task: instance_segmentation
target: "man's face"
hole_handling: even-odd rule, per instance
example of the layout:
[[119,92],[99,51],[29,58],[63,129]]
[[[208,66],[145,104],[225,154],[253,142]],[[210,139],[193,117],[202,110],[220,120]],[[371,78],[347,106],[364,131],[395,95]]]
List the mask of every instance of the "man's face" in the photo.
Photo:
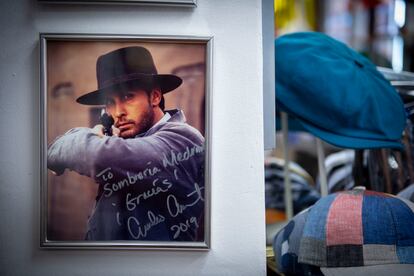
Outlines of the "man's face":
[[115,122],[114,123],[115,127],[120,130],[119,137],[126,138],[132,138],[139,134],[147,131],[154,123],[154,112],[150,97],[144,90],[140,89],[126,91],[109,93],[106,102],[106,109],[109,114],[113,116]]

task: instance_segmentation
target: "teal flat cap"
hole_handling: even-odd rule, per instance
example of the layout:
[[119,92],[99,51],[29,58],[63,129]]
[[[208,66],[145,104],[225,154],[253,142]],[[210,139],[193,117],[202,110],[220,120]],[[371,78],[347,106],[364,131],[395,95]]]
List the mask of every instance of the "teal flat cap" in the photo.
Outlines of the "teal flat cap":
[[397,92],[378,70],[373,63],[344,44],[324,34],[315,32],[302,32],[283,35],[275,40],[275,59],[276,99],[277,107],[295,117],[306,130],[325,141],[338,147],[359,149],[370,148],[403,148],[400,141],[406,122],[406,115],[403,103]]

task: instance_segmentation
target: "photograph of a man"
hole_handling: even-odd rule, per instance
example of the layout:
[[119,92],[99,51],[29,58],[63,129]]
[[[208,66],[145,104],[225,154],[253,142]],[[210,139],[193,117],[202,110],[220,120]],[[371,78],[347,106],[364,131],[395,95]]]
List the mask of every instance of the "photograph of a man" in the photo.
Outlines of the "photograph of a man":
[[[99,56],[96,62],[97,89],[83,94],[76,98],[77,104],[93,107],[104,107],[107,122],[90,127],[76,127],[72,128],[49,144],[47,152],[47,168],[59,178],[69,170],[92,179],[98,185],[95,205],[90,213],[85,232],[85,239],[93,241],[124,240],[155,241],[204,241],[205,185],[204,181],[205,153],[205,139],[198,129],[188,124],[183,110],[177,109],[165,110],[165,94],[174,92],[183,82],[182,78],[173,74],[158,74],[152,54],[147,48],[140,46],[128,46],[109,51]],[[49,209],[57,208],[59,201],[51,197]],[[104,126],[109,121],[109,126]]]

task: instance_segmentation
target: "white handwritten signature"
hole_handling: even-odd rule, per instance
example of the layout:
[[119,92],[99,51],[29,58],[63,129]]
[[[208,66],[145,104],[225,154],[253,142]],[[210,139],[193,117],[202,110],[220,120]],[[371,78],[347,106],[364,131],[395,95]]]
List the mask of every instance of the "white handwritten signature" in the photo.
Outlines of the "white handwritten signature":
[[147,216],[149,221],[145,224],[141,225],[139,221],[136,217],[132,216],[129,217],[127,221],[127,225],[128,229],[130,235],[135,239],[145,238],[150,230],[157,225],[165,221],[165,217],[159,214],[160,215],[155,215],[152,211],[148,211]]
[[198,183],[194,183],[194,186],[195,190],[187,195],[187,197],[192,197],[190,196],[196,195],[196,197],[192,202],[185,204],[180,204],[177,199],[173,194],[168,195],[167,200],[167,208],[169,213],[171,217],[176,217],[180,214],[181,214],[189,207],[193,206],[199,202],[200,201],[204,201],[202,190],[204,190],[204,187],[199,187]]
[[[153,211],[150,210],[147,212],[148,222],[143,224],[134,216],[130,216],[127,220],[127,227],[130,235],[135,239],[145,238],[153,227],[165,221],[165,217],[161,214],[155,215]],[[167,198],[167,206],[169,217],[176,217],[183,213],[187,209],[195,205],[199,202],[205,201],[203,195],[204,187],[200,187],[197,183],[194,183],[194,190],[186,195],[187,198],[192,198],[191,202],[184,204],[180,203],[174,195],[170,194]],[[126,206],[129,211],[135,210],[139,204],[141,199],[146,199],[155,196],[159,193],[169,191],[167,190],[173,185],[166,180],[163,184],[168,186],[166,188],[162,188],[156,185],[158,181],[152,182],[155,189],[148,193],[142,193],[135,197],[132,197],[130,193],[127,194],[126,201]],[[187,232],[191,229],[193,231],[199,227],[197,217],[193,216],[175,224],[170,227],[170,230],[174,232],[173,239],[177,239],[181,233]],[[121,226],[119,212],[117,212],[117,223]]]

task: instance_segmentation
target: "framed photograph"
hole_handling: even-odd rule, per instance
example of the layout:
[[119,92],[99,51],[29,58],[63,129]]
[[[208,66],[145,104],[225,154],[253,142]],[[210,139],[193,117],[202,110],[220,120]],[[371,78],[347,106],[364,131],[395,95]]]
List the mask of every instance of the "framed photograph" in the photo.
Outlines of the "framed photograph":
[[196,7],[196,0],[37,0],[44,3],[63,4],[115,4],[120,5],[118,4],[125,5],[155,5],[173,6],[192,7]]
[[187,249],[204,250],[210,247],[210,137],[212,46],[212,37],[189,37],[110,35],[41,34],[41,181],[41,246],[47,248],[126,249]]

